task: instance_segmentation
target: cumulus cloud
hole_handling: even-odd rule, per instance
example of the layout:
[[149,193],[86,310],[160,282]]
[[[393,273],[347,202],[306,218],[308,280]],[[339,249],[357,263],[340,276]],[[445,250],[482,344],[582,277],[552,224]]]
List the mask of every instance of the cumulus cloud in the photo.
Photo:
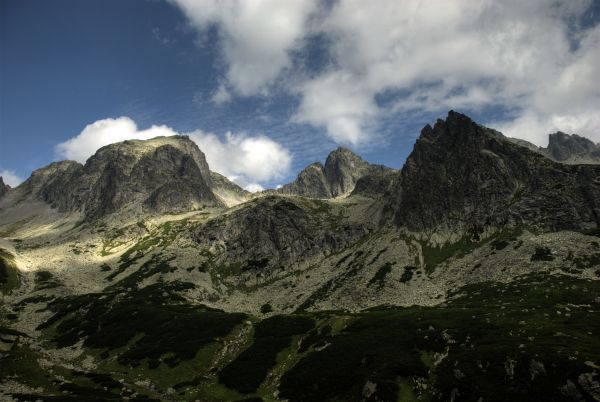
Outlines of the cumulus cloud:
[[306,29],[306,25],[309,15],[317,7],[315,2],[300,0],[281,1],[277,0],[244,0],[230,1],[208,0],[199,2],[195,0],[171,0],[183,10],[192,25],[204,34],[212,26],[218,29],[223,58],[227,65],[226,77],[229,84],[237,93],[245,96],[254,95],[262,91],[278,77],[281,71],[290,65],[290,52],[299,46]]
[[15,171],[4,169],[0,169],[0,175],[3,179],[4,183],[14,188],[20,184],[25,180],[14,172]]
[[[196,130],[190,133],[183,133],[196,142],[199,147],[205,154],[211,170],[215,171],[228,177],[250,191],[259,191],[263,187],[258,183],[266,182],[284,177],[289,171],[291,160],[291,155],[289,151],[277,142],[265,136],[252,136],[228,133],[222,141],[217,135]],[[181,134],[166,126],[153,126],[145,130],[139,130],[135,122],[127,117],[121,117],[114,119],[107,119],[99,120],[86,126],[79,135],[55,146],[57,156],[78,161],[83,163],[101,147],[113,143],[131,139],[147,140],[159,136],[169,136]],[[13,180],[13,176],[6,176],[6,181]]]
[[251,191],[257,191],[262,188],[257,182],[267,182],[285,177],[289,172],[292,159],[290,152],[278,143],[265,136],[257,136],[253,137],[226,133],[224,140],[213,134],[196,131],[188,134],[205,153],[210,167],[214,170],[226,176]]
[[[198,3],[191,0],[173,0],[185,13],[193,25],[203,32],[210,26],[217,25],[221,39],[220,44],[227,70],[227,83],[234,91],[231,95],[258,95],[277,79],[288,82],[286,89],[298,96],[300,103],[292,120],[325,128],[329,136],[337,142],[358,144],[370,141],[378,120],[393,113],[408,115],[416,111],[442,113],[451,108],[467,111],[493,106],[511,111],[500,120],[486,123],[500,124],[509,134],[543,144],[549,128],[577,132],[600,141],[600,80],[600,26],[588,19],[592,0],[554,1],[549,0],[461,1],[382,0],[375,2],[352,0],[290,3],[277,1],[209,2]],[[314,37],[325,37],[327,53],[325,66],[309,74],[302,70],[307,43]],[[290,59],[290,51],[296,51],[297,58]],[[293,59],[299,66],[290,66]]]

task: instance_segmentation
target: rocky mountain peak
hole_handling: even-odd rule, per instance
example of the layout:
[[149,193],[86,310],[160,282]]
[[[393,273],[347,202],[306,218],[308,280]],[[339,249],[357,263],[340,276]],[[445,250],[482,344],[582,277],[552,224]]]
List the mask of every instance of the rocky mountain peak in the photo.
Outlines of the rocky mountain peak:
[[209,167],[204,154],[192,140],[187,136],[181,136],[158,137],[147,140],[127,140],[122,142],[110,144],[99,149],[86,163],[87,168],[101,170],[106,167],[106,163],[118,162],[124,170],[124,173],[130,173],[139,161],[155,158],[159,154],[169,154],[165,150],[169,147],[173,149],[169,153],[179,153],[190,156],[198,167],[205,182],[209,185],[211,184],[211,177]]
[[108,145],[101,148],[82,165],[72,161],[56,162],[35,171],[32,175],[19,189],[25,196],[29,195],[48,203],[64,212],[81,211],[88,220],[97,219],[116,212],[131,209],[131,213],[139,213],[144,210],[158,212],[186,210],[204,206],[221,206],[225,203],[212,192],[212,177],[204,155],[193,141],[186,136],[174,136],[170,137],[159,137],[148,140],[129,140]]
[[566,161],[570,159],[584,158],[582,159],[592,158],[600,160],[600,147],[587,138],[574,134],[567,134],[560,131],[549,135],[549,142],[547,150],[552,158],[558,161]]
[[324,165],[318,162],[313,163],[301,171],[295,181],[284,186],[277,191],[281,193],[298,195],[315,198],[333,198],[351,192],[360,178],[370,174],[375,174],[393,170],[383,166],[370,164],[354,153],[350,150],[344,147],[339,147],[330,153],[327,157]]
[[369,169],[370,165],[360,157],[347,148],[339,147],[328,155],[324,168],[324,173],[330,185],[331,193],[333,197],[341,195],[353,190],[357,180],[366,174]]
[[581,166],[573,167],[558,163],[498,135],[496,131],[477,124],[468,117],[451,111],[446,120],[438,120],[434,126],[425,126],[402,170],[400,179],[396,182],[389,208],[396,211],[397,224],[416,231],[438,230],[466,233],[477,233],[485,227],[499,227],[509,224],[527,223],[553,229],[580,228],[597,225],[595,200],[600,199],[599,186],[589,177],[600,178],[600,169],[592,166]]

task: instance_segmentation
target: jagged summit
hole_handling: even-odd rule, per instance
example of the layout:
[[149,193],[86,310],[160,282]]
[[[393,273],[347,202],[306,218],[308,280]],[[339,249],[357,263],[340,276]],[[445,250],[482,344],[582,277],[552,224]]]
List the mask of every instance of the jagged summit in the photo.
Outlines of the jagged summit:
[[300,172],[295,181],[285,185],[278,190],[279,193],[297,195],[316,198],[333,198],[351,192],[360,178],[365,176],[394,170],[381,165],[370,164],[348,149],[343,147],[338,147],[327,156],[324,166],[318,162],[313,163]]
[[553,230],[570,229],[582,229],[600,224],[597,213],[597,203],[600,198],[600,186],[596,183],[600,175],[600,167],[587,165],[572,166],[556,162],[524,147],[515,144],[495,131],[479,125],[466,116],[455,112],[449,112],[447,120],[438,120],[434,126],[425,126],[402,170],[389,199],[389,208],[395,211],[397,224],[415,231],[437,230],[464,233],[479,233],[483,231],[504,226],[525,224]]

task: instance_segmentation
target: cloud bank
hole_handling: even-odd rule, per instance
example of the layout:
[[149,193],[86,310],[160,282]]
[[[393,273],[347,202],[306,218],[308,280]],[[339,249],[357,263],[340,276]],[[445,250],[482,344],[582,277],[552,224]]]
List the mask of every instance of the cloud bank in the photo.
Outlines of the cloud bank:
[[[196,130],[190,133],[181,133],[189,136],[205,154],[211,170],[215,171],[229,178],[250,191],[257,191],[263,188],[261,184],[282,178],[289,172],[292,158],[290,152],[278,143],[265,136],[251,136],[229,133],[222,140],[217,135]],[[55,152],[58,157],[74,160],[83,163],[101,147],[110,144],[130,139],[146,140],[159,136],[172,136],[181,134],[166,126],[153,126],[144,130],[139,130],[135,122],[127,117],[119,117],[100,120],[88,125],[76,136],[55,146]],[[2,171],[0,175],[4,177],[6,182],[12,186],[16,176],[11,176],[10,172]]]
[[[505,111],[499,119],[487,122],[504,130],[506,134],[544,145],[550,131],[560,130],[578,133],[600,141],[600,26],[590,18],[595,7],[591,0],[555,1],[549,0],[507,1],[384,0],[369,2],[358,0],[340,0],[333,3],[312,1],[215,1],[172,0],[186,15],[190,23],[201,35],[214,26],[218,32],[220,49],[226,70],[215,93],[215,102],[229,101],[232,96],[266,96],[274,85],[298,97],[299,105],[293,117],[294,121],[324,128],[329,136],[338,143],[360,144],[372,140],[378,120],[391,114],[407,115],[424,112],[443,113],[449,109],[474,110],[490,107]],[[310,44],[316,37],[327,44],[322,66],[315,71],[306,71]]]

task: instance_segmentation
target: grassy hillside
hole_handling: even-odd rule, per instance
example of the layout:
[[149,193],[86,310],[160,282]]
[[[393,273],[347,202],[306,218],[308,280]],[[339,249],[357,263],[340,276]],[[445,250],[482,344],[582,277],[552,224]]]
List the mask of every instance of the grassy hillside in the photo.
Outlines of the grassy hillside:
[[189,305],[177,294],[194,285],[185,283],[148,287],[125,296],[114,293],[87,295],[56,300],[47,306],[53,315],[41,326],[48,349],[66,350],[83,340],[84,354],[71,360],[77,368],[86,358],[95,360],[94,368],[71,369],[55,360],[52,366],[38,364],[44,353],[23,344],[16,345],[3,359],[0,382],[15,378],[41,392],[14,394],[18,398],[50,400],[117,400],[124,396],[137,400],[260,400],[321,401],[325,400],[436,401],[456,400],[467,401],[593,400],[600,361],[600,282],[543,274],[530,274],[508,284],[486,282],[461,288],[444,304],[436,307],[378,308],[354,314],[336,311],[274,316],[262,319]]

